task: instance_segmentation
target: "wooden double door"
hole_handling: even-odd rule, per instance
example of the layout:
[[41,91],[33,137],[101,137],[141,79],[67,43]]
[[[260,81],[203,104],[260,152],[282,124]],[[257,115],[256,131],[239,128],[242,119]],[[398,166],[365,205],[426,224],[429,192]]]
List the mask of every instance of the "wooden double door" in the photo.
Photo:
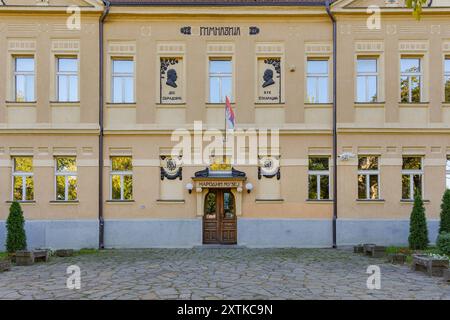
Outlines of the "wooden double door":
[[237,244],[237,225],[235,199],[233,194],[230,189],[210,189],[205,198],[203,221],[203,244]]

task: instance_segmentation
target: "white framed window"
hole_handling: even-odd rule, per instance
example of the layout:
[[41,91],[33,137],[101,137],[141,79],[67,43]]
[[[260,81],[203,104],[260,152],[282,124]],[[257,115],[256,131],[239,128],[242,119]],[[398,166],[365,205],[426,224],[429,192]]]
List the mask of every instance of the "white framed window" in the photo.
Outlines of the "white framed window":
[[444,82],[445,102],[450,102],[450,57],[446,57],[444,63]]
[[358,156],[358,199],[363,200],[375,200],[379,199],[379,189],[380,183],[379,166],[378,161],[380,157],[376,156],[366,155],[368,156]]
[[29,157],[12,157],[13,164],[12,179],[12,201],[34,201],[34,192],[33,169],[33,159],[30,155]]
[[307,85],[307,94],[306,103],[329,103],[329,72],[328,59],[316,59],[308,58],[307,63],[307,77],[306,81]]
[[56,58],[56,74],[57,96],[57,101],[62,102],[74,102],[79,100],[78,95],[78,61],[77,57],[61,57]]
[[26,56],[28,57],[14,57],[14,97],[15,101],[20,102],[35,102],[35,64],[34,57]]
[[449,189],[450,189],[450,155],[447,155],[446,166],[446,188]]
[[421,102],[422,80],[422,63],[421,58],[417,57],[402,57],[400,63],[401,74],[400,81],[400,95],[402,103],[417,103]]
[[402,173],[402,200],[413,200],[416,193],[417,193],[423,196],[423,157],[419,156],[403,156]]
[[113,103],[135,103],[134,92],[134,63],[133,59],[117,58],[112,58],[112,74],[111,95],[111,99]]
[[110,193],[110,200],[133,200],[133,183],[132,160],[132,156],[112,156],[111,159],[110,186],[111,186]]
[[55,197],[56,201],[77,201],[77,172],[76,157],[55,157]]
[[210,58],[209,63],[209,103],[224,103],[228,95],[230,101],[233,101],[233,66],[231,58]]
[[330,174],[329,169],[329,157],[321,156],[309,156],[308,175],[308,200],[326,200],[330,199],[330,182],[329,178]]
[[378,101],[378,59],[373,57],[358,57],[357,62],[357,93],[356,102],[374,102]]

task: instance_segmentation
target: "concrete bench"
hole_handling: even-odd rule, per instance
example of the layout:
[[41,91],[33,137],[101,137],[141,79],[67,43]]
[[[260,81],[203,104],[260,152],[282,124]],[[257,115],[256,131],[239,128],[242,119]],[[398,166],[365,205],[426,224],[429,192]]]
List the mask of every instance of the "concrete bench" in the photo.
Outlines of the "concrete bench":
[[450,269],[447,269],[443,270],[443,277],[445,282],[450,282]]
[[0,272],[9,271],[11,268],[11,264],[10,260],[4,259],[5,260],[0,260]]
[[357,245],[353,247],[353,252],[356,253],[364,253],[364,246],[361,244]]
[[434,258],[428,255],[418,254],[413,256],[413,261],[411,267],[413,271],[420,271],[424,272],[430,276],[444,276],[444,270],[447,270],[449,266],[449,262],[448,259],[440,259]]
[[401,264],[403,265],[406,261],[406,255],[401,253],[391,253],[393,254],[389,254],[388,259],[389,262],[393,264]]
[[72,249],[60,249],[55,251],[56,256],[61,257],[68,257],[73,256],[74,250]]
[[46,249],[38,249],[33,251],[34,259],[35,262],[40,261],[44,262],[48,262],[50,255],[50,251]]
[[386,247],[384,246],[378,246],[374,244],[364,244],[364,254],[368,256],[375,257],[381,257],[385,256],[386,252]]
[[33,265],[34,263],[34,256],[33,252],[24,250],[19,250],[21,251],[16,251],[15,256],[15,262],[17,266],[26,266]]

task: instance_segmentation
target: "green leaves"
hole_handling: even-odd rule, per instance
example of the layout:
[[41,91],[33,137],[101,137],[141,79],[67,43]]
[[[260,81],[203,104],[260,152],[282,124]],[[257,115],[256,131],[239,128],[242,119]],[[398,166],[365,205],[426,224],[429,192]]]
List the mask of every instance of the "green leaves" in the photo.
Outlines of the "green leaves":
[[410,233],[408,239],[410,249],[417,250],[423,250],[427,248],[429,242],[428,237],[427,221],[426,220],[425,210],[422,199],[420,193],[416,193],[414,201],[414,205],[411,213],[410,220]]
[[442,199],[440,217],[440,224],[439,233],[441,233],[445,232],[450,233],[450,189],[447,189],[444,193]]
[[425,6],[428,1],[429,0],[406,0],[405,3],[408,8],[412,8],[413,10],[413,16],[418,20],[420,20],[423,6]]
[[9,253],[13,253],[19,250],[26,250],[27,246],[26,239],[26,235],[24,227],[25,221],[23,216],[23,212],[19,203],[14,201],[11,205],[9,215],[6,224],[7,231],[6,248]]

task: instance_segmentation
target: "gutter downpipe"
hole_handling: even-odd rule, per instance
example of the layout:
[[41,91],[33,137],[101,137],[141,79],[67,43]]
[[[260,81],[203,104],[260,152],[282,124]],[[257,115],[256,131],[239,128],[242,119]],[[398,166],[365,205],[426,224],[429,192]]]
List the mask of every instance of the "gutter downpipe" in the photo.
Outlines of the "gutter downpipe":
[[103,205],[103,169],[104,165],[103,154],[103,147],[104,143],[103,139],[104,131],[103,111],[104,99],[104,67],[104,47],[103,40],[104,22],[109,12],[111,3],[107,0],[102,0],[105,5],[104,9],[99,21],[99,126],[100,128],[99,137],[99,197],[98,201],[99,234],[99,249],[104,249],[104,228]]
[[330,0],[325,0],[325,4],[327,13],[331,20],[333,25],[333,127],[332,131],[333,137],[333,213],[332,228],[333,248],[337,248],[337,225],[336,227],[338,213],[337,200],[337,133],[337,26],[336,19],[331,12],[330,5]]

